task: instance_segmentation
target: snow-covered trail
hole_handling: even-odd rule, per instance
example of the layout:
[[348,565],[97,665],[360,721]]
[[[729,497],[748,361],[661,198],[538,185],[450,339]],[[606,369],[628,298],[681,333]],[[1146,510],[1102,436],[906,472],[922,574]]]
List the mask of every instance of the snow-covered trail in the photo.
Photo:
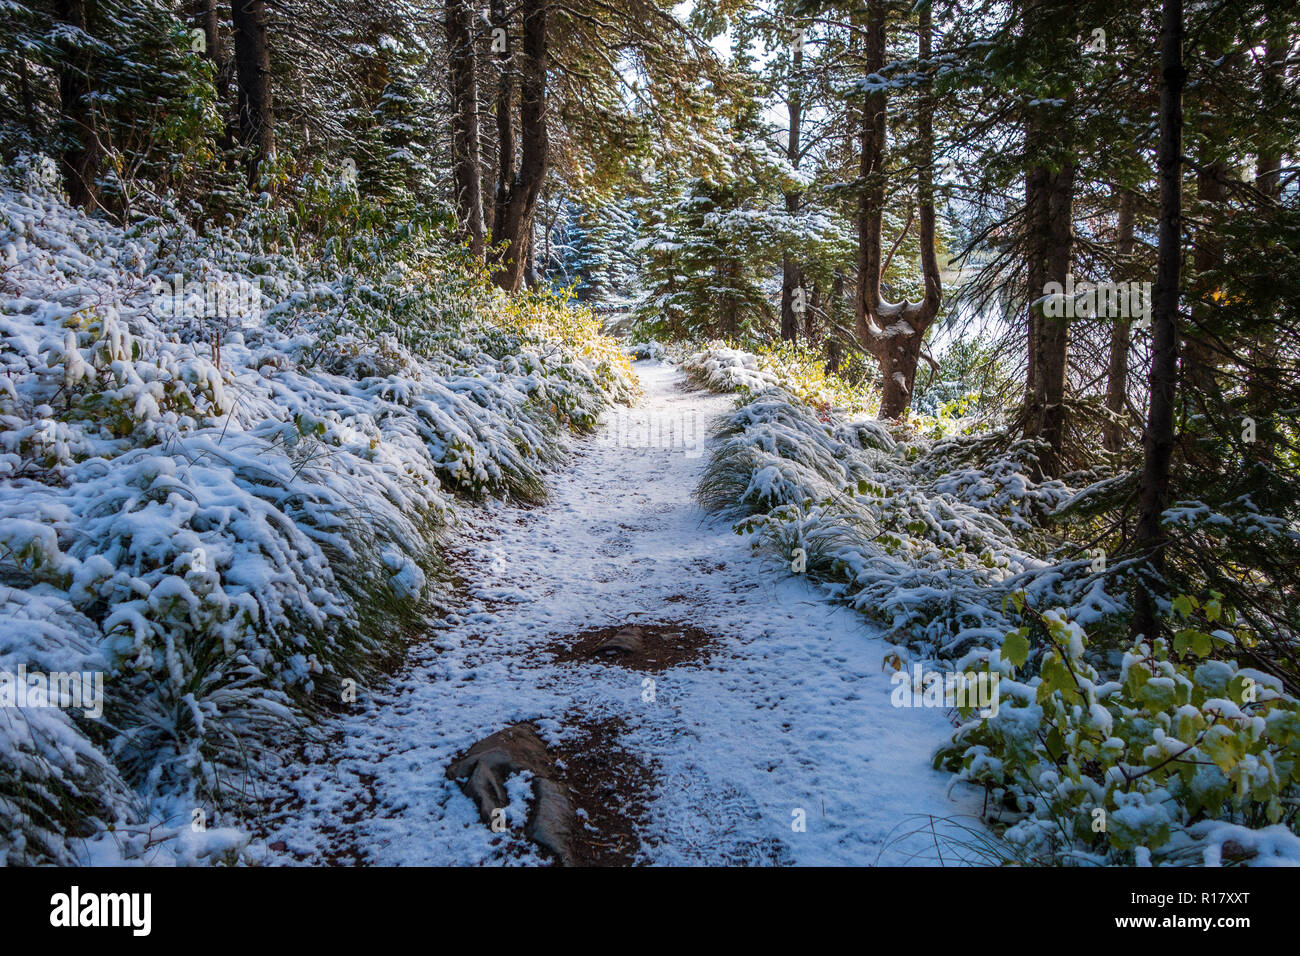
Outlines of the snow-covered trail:
[[[551,744],[573,736],[578,720],[619,719],[622,747],[653,763],[655,778],[643,840],[643,860],[660,864],[788,863],[811,864],[939,863],[940,846],[929,832],[898,838],[924,824],[924,816],[969,818],[978,811],[979,797],[930,767],[931,753],[952,731],[944,710],[894,708],[882,659],[891,649],[859,616],[824,599],[806,583],[763,564],[725,522],[711,521],[696,508],[691,495],[706,457],[677,447],[626,447],[616,428],[606,427],[575,446],[575,458],[550,478],[551,502],[533,510],[500,504],[471,514],[458,569],[471,584],[468,606],[415,650],[392,683],[325,728],[333,742],[312,747],[309,761],[286,768],[282,785],[296,795],[264,820],[268,862],[362,861],[377,864],[482,864],[541,860],[524,840],[490,832],[467,797],[443,775],[450,761],[475,741],[520,720],[533,720]],[[555,663],[544,650],[561,636],[608,625],[659,621],[688,623],[724,639],[707,663],[685,663],[655,675],[653,700],[643,694],[645,673],[605,663]],[[634,414],[703,424],[730,408],[731,398],[681,389],[681,374],[670,366],[641,361],[636,367],[646,393]],[[799,810],[807,829],[795,830]]]

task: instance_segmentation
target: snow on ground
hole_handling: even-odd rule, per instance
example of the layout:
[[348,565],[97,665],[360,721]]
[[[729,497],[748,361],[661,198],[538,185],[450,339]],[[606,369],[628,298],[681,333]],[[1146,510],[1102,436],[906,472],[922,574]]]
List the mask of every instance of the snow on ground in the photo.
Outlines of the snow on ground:
[[[576,719],[620,718],[626,728],[621,744],[654,764],[656,780],[643,847],[644,861],[659,864],[901,864],[953,862],[954,848],[934,839],[927,818],[974,818],[981,796],[929,766],[932,753],[952,732],[944,709],[895,709],[884,657],[893,650],[851,610],[830,603],[799,579],[764,565],[726,522],[708,521],[693,502],[693,491],[705,459],[694,448],[649,447],[637,440],[636,415],[685,424],[688,439],[733,406],[730,397],[682,389],[680,373],[667,364],[640,362],[637,368],[647,393],[628,428],[605,427],[576,446],[573,463],[550,477],[551,501],[536,509],[497,504],[471,514],[457,568],[469,582],[470,599],[461,612],[417,647],[391,685],[358,702],[356,712],[325,725],[329,743],[311,745],[307,762],[290,764],[275,785],[297,795],[290,808],[262,820],[265,830],[254,853],[269,863],[360,861],[376,864],[492,864],[541,860],[523,841],[492,833],[444,770],[471,743],[519,720],[534,720],[552,745],[576,732]],[[662,621],[686,622],[725,638],[707,663],[684,664],[655,675],[598,663],[554,663],[542,650],[560,636],[608,625]],[[804,833],[793,828],[799,810],[807,819]]]

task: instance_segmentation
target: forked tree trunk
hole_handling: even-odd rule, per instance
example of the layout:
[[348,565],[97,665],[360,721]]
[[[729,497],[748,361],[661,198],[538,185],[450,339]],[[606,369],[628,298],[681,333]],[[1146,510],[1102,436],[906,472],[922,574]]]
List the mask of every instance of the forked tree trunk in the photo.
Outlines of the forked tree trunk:
[[[875,89],[865,99],[860,172],[865,185],[859,206],[859,274],[855,317],[858,337],[879,364],[882,378],[881,420],[902,418],[910,404],[924,334],[937,316],[942,296],[935,244],[935,219],[933,185],[933,102],[927,81],[918,115],[918,180],[920,253],[924,285],[924,298],[916,302],[889,303],[882,297],[882,257],[881,238],[884,204],[884,150],[887,132],[887,93]],[[884,0],[868,0],[866,30],[866,68],[869,74],[881,72],[885,64],[886,14]],[[925,61],[930,57],[932,28],[929,3],[920,6],[920,58]]]
[[275,156],[275,118],[273,106],[269,49],[267,35],[267,17],[265,0],[232,0],[231,5],[238,98],[239,131],[241,143],[249,149],[248,180],[250,188],[257,189],[261,166]]
[[521,148],[519,169],[512,178],[506,196],[499,236],[493,238],[506,244],[493,280],[506,291],[518,291],[523,283],[530,231],[537,202],[549,163],[549,140],[546,115],[547,102],[548,26],[549,0],[522,0],[523,47],[520,74],[520,130]]
[[1139,514],[1136,547],[1148,556],[1155,580],[1138,584],[1132,631],[1152,638],[1159,631],[1153,590],[1163,572],[1165,539],[1161,519],[1167,502],[1174,440],[1174,421],[1179,343],[1179,294],[1181,262],[1181,218],[1182,92],[1185,80],[1182,53],[1184,30],[1182,0],[1164,0],[1161,42],[1161,68],[1158,165],[1160,196],[1157,270],[1152,309],[1152,354],[1149,409],[1144,440],[1144,457],[1139,489]]
[[473,13],[467,0],[447,0],[445,7],[445,28],[448,41],[452,113],[452,166],[458,222],[462,239],[468,240],[471,254],[480,259],[484,252],[484,229],[479,140],[477,61],[472,23]]

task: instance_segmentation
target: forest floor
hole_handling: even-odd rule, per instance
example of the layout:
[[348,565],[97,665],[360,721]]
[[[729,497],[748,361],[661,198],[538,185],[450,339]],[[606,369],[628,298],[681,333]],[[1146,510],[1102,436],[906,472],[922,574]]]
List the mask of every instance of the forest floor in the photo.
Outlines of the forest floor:
[[[696,508],[692,494],[706,459],[699,445],[636,442],[637,423],[675,424],[702,441],[709,421],[732,407],[731,397],[686,389],[682,375],[668,363],[640,362],[636,367],[646,394],[629,415],[630,431],[609,423],[573,446],[571,459],[549,476],[550,500],[539,508],[497,503],[467,513],[453,562],[464,583],[463,605],[414,646],[393,679],[323,725],[320,741],[305,745],[273,780],[257,830],[266,863],[467,864],[536,863],[547,860],[522,834],[527,788],[511,787],[510,828],[494,834],[445,770],[476,741],[520,721],[530,721],[547,744],[578,807],[585,861],[609,863],[854,865],[956,862],[961,848],[936,837],[931,820],[975,824],[981,795],[931,767],[932,752],[952,734],[949,712],[893,707],[888,657],[894,650],[858,614],[835,604],[801,579],[753,555],[747,541]],[[667,646],[637,656],[591,657],[601,640],[627,624],[659,625]]]

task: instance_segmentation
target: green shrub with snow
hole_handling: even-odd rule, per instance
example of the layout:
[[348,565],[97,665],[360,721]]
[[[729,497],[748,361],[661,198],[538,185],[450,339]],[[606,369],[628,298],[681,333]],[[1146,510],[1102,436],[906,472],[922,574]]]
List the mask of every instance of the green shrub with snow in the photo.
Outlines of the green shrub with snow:
[[1239,667],[1231,653],[1249,632],[1233,628],[1233,615],[1213,597],[1202,604],[1187,596],[1176,598],[1169,623],[1175,637],[1133,642],[1109,678],[1101,673],[1107,662],[1091,651],[1085,630],[1058,609],[1036,614],[1015,598],[1028,623],[1007,635],[999,650],[975,655],[964,666],[998,673],[1001,700],[995,714],[963,723],[935,763],[986,789],[991,808],[1017,858],[1028,862],[1209,864],[1239,862],[1266,864],[1274,857],[1295,859],[1300,853],[1300,839],[1294,832],[1300,812],[1300,702],[1284,694],[1279,680],[1254,669]]
[[1028,477],[1033,451],[1029,443],[1011,443],[981,463],[968,450],[986,441],[977,435],[930,441],[908,428],[889,428],[865,415],[816,410],[781,388],[743,393],[742,404],[716,427],[697,498],[706,509],[739,520],[738,531],[755,534],[755,542],[790,563],[801,550],[807,574],[828,584],[844,600],[890,629],[892,638],[929,653],[960,654],[975,644],[995,642],[1009,625],[1000,605],[1003,595],[1027,587],[1037,598],[1087,602],[1100,615],[1115,607],[1086,560],[1063,562],[1055,575],[1038,574],[1049,565],[1029,547],[1042,524],[1071,493],[1061,482],[1035,482]]
[[963,724],[935,760],[962,779],[985,787],[1005,838],[1001,852],[1020,862],[1143,863],[1300,860],[1300,840],[1295,834],[1300,797],[1300,705],[1276,678],[1236,663],[1255,654],[1262,638],[1212,598],[1204,603],[1180,596],[1167,608],[1171,638],[1132,643],[1127,636],[1127,566],[1099,566],[1058,539],[1060,517],[1089,496],[1058,481],[1035,481],[1037,447],[1001,432],[943,425],[930,439],[910,425],[892,427],[854,413],[812,406],[781,386],[751,388],[732,369],[758,368],[742,357],[713,349],[687,360],[699,382],[740,392],[739,406],[716,426],[697,497],[706,510],[734,519],[736,530],[886,628],[886,637],[908,646],[916,656],[950,658],[959,672],[996,672],[1002,698],[995,714]]
[[0,708],[0,860],[69,862],[74,839],[113,831],[119,846],[143,845],[125,835],[172,811],[188,830],[190,807],[237,807],[251,771],[319,708],[337,705],[344,680],[363,682],[396,656],[444,591],[438,534],[455,520],[455,499],[497,495],[540,501],[546,464],[558,459],[566,434],[591,428],[602,409],[634,392],[629,367],[617,344],[599,335],[596,321],[547,296],[504,297],[430,234],[407,236],[404,250],[377,244],[355,269],[329,256],[287,252],[269,229],[214,230],[200,237],[179,219],[124,228],[71,211],[21,164],[0,187],[0,672],[103,671],[106,713],[98,721],[58,709]]

